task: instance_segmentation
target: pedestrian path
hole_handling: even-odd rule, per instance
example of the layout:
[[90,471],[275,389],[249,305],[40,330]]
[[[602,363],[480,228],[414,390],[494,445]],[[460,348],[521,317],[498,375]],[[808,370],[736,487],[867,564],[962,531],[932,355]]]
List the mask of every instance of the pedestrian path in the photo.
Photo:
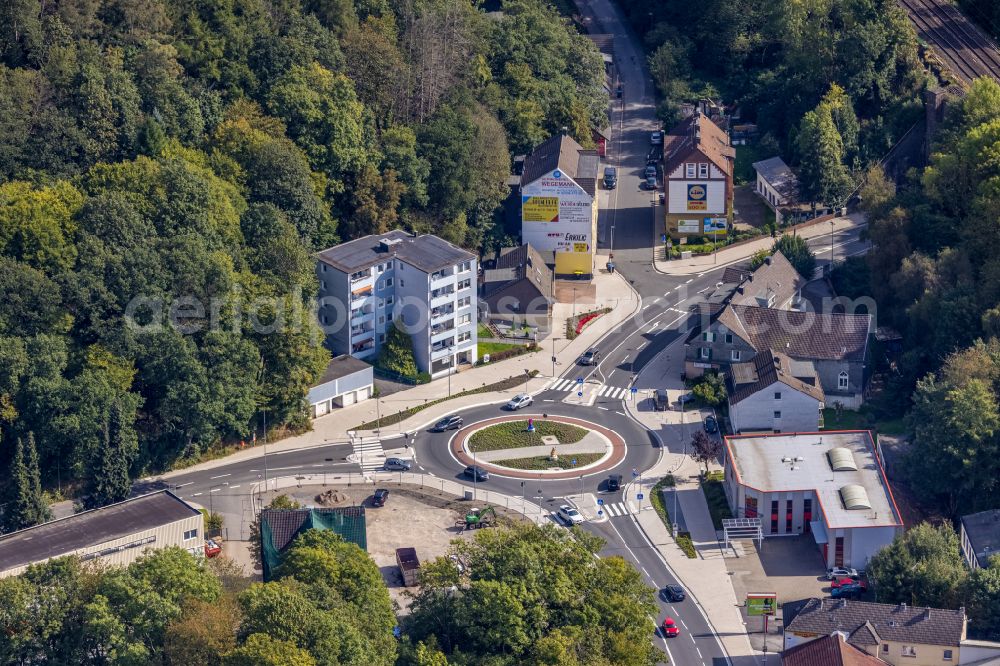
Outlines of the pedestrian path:
[[603,511],[608,517],[615,517],[635,514],[635,506],[630,502],[626,503],[622,502],[608,504],[608,503],[598,507],[598,509]]
[[352,442],[353,453],[348,458],[349,461],[357,463],[363,472],[368,472],[376,470],[381,470],[384,466],[386,460],[386,456],[381,441],[376,438],[354,438]]

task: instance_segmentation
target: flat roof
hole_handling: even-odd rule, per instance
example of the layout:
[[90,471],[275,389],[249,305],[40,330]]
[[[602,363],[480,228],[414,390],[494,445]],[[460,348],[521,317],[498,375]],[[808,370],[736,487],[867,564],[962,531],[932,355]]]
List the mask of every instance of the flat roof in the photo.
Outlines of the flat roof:
[[0,537],[0,572],[53,558],[73,554],[83,549],[176,522],[201,513],[168,491],[163,490],[84,512],[15,532]]
[[[735,467],[737,482],[761,492],[813,491],[817,497],[826,526],[831,529],[861,527],[902,526],[902,521],[881,466],[875,455],[869,431],[828,431],[830,432],[737,436],[725,438],[728,462]],[[866,493],[870,509],[846,509],[841,490],[849,486],[860,486]],[[834,448],[848,449],[858,470],[833,471],[827,453]]]
[[371,365],[361,360],[355,358],[349,355],[342,355],[331,359],[323,375],[320,379],[312,388],[316,388],[325,384],[350,375],[372,369]]
[[[395,230],[382,234],[365,236],[318,252],[317,257],[324,262],[344,272],[354,272],[388,260],[395,257],[428,273],[468,260],[475,259],[475,255],[433,235],[413,235],[402,230]],[[382,244],[382,240],[389,240],[391,249],[385,249]]]
[[1000,510],[993,509],[977,513],[962,516],[961,521],[964,527],[967,537],[971,544],[980,567],[987,567],[991,556],[1000,554]]

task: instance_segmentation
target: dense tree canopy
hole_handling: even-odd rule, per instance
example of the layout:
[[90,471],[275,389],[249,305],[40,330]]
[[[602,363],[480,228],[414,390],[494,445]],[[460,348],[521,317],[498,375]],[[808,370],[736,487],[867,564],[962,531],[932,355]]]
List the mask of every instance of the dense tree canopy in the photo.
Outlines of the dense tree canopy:
[[[492,18],[474,4],[453,0],[224,1],[25,0],[0,7],[0,359],[0,480],[11,480],[16,443],[33,434],[42,484],[57,478],[96,506],[123,497],[130,478],[261,430],[265,409],[269,426],[306,428],[304,396],[328,360],[311,308],[316,289],[311,252],[334,243],[401,226],[440,235],[471,250],[494,245],[503,234],[495,228],[495,211],[505,195],[511,150],[522,152],[563,127],[587,144],[592,127],[604,122],[603,62],[594,45],[542,0],[507,0]],[[0,506],[12,507],[13,484],[4,482]],[[0,521],[4,526],[25,523],[21,515]]]

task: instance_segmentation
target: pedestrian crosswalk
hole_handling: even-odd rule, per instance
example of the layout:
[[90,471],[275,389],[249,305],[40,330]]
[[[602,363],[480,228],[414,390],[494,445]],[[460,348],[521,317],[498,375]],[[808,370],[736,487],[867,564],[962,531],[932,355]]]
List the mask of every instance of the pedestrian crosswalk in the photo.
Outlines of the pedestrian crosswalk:
[[376,438],[367,439],[361,438],[355,438],[352,442],[353,453],[352,456],[352,461],[358,463],[361,468],[362,472],[367,472],[382,469],[385,463],[386,457],[380,440]]
[[[600,385],[596,392],[597,397],[617,400],[622,399],[626,399],[630,393],[630,387],[617,387],[606,385]],[[584,384],[580,383],[573,379],[567,379],[563,378],[557,380],[549,386],[549,390],[565,392],[569,392],[582,391]]]
[[597,507],[604,512],[604,514],[610,517],[615,517],[634,514],[635,512],[634,506],[630,503],[626,504],[622,502],[607,504]]

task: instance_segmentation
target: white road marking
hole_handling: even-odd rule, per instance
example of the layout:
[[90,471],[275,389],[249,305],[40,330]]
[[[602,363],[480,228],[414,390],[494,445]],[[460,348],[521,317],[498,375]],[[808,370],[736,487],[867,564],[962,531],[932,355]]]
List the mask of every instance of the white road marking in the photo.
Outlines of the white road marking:
[[609,411],[609,409],[605,407],[598,406],[598,409],[606,411]]
[[204,494],[200,492],[192,495],[194,497],[196,497],[201,495]]
[[227,477],[232,475],[229,473],[225,474],[210,477],[210,480]]
[[691,283],[694,279],[695,278],[689,278],[691,279],[687,280],[685,284],[687,284]]
[[218,491],[222,489],[218,488],[212,488],[214,489],[210,489],[210,493],[218,492]]
[[624,412],[618,411],[616,411],[616,415],[617,414],[624,416],[625,416]]
[[186,486],[191,485],[195,482],[191,481],[193,482],[188,482],[180,484],[177,484],[176,488],[178,488]]
[[555,402],[555,400],[553,399],[543,399],[544,402]]
[[240,488],[242,486],[239,484],[235,485],[230,486],[230,489]]
[[658,327],[659,323],[658,321],[654,321],[651,325],[648,330],[652,331]]

